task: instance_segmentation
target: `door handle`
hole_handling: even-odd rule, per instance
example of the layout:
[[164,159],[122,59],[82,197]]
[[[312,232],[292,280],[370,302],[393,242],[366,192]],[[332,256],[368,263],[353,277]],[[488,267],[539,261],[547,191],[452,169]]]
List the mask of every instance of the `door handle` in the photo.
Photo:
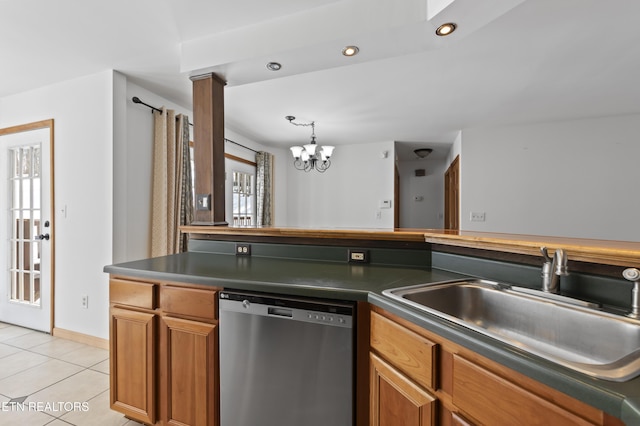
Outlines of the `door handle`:
[[41,234],[36,237],[36,239],[41,240],[48,240],[50,239],[50,235],[47,233],[45,234]]

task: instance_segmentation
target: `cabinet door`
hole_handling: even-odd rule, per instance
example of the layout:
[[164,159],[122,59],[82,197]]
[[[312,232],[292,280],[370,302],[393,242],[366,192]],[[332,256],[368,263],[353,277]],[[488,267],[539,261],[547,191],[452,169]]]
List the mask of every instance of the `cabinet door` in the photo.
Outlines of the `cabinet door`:
[[165,424],[171,425],[212,426],[218,424],[218,381],[216,371],[218,363],[217,356],[217,325],[169,317],[162,317],[162,345],[164,349],[161,370],[162,383],[161,388],[162,417]]
[[156,314],[112,308],[110,319],[110,394],[111,408],[122,413],[131,418],[152,425],[156,420],[156,409],[155,354]]
[[436,399],[424,390],[374,354],[370,354],[371,367],[370,378],[370,420],[372,426],[426,426],[435,424],[435,409]]

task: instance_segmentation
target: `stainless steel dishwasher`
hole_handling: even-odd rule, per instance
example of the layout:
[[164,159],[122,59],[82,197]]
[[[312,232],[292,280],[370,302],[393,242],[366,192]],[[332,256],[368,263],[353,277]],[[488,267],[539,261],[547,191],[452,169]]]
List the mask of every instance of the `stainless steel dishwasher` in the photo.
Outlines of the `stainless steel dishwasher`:
[[354,351],[355,343],[354,322],[355,304],[348,302],[340,302],[225,290],[220,293],[219,307],[220,367],[220,408],[221,426],[349,426],[354,424]]

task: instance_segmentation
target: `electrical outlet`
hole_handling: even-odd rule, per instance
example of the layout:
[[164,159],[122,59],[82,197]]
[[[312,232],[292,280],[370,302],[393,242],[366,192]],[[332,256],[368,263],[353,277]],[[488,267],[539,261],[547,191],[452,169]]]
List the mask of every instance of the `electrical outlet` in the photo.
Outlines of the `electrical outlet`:
[[88,309],[88,295],[83,295],[81,299],[81,302],[82,308],[87,309]]
[[251,244],[241,243],[236,243],[236,248],[235,252],[237,256],[251,256]]
[[484,222],[485,220],[485,212],[471,212],[470,215],[470,220],[476,222]]
[[369,254],[368,250],[363,250],[349,249],[348,252],[348,262],[351,263],[367,263],[369,260]]

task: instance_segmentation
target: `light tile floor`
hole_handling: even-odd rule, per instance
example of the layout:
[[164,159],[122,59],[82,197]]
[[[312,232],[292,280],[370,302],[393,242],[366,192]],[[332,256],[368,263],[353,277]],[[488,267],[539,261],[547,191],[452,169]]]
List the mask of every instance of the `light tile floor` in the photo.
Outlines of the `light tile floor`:
[[141,424],[127,419],[122,415],[109,409],[109,351],[59,338],[40,332],[0,322],[0,426],[45,426],[66,426],[70,425],[85,426],[137,426]]

